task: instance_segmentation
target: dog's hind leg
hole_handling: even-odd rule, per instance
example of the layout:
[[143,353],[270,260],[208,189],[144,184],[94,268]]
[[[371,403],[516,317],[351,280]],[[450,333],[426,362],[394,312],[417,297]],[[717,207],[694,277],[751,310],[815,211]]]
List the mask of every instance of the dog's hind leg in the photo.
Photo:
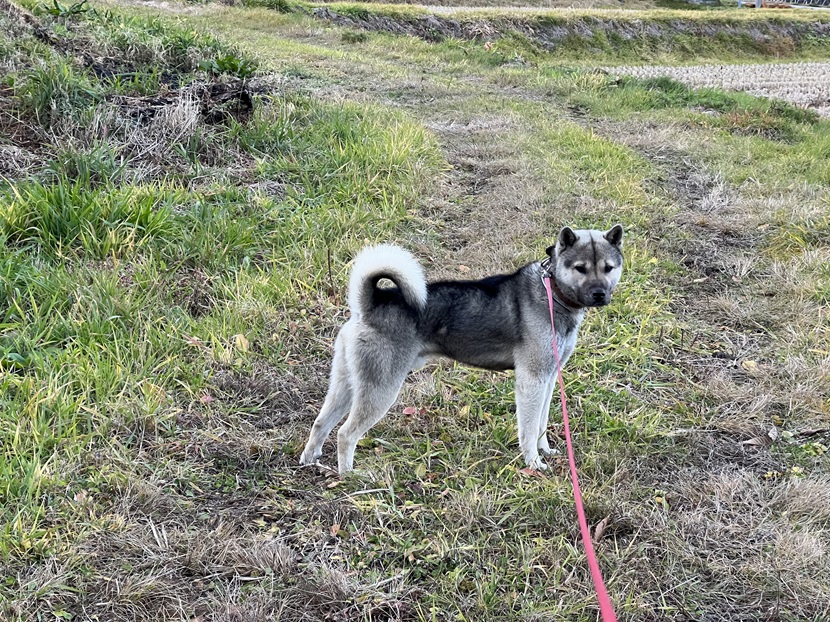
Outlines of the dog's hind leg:
[[515,375],[515,388],[517,412],[519,444],[523,456],[528,467],[539,470],[543,470],[547,468],[539,456],[540,432],[540,420],[543,406],[548,402],[550,394],[546,391],[548,387],[546,376],[517,365]]
[[341,332],[336,341],[328,392],[320,413],[314,423],[307,443],[300,459],[302,465],[314,464],[322,454],[322,446],[336,424],[349,412],[352,402],[353,394],[345,352],[344,336]]
[[403,357],[390,366],[380,371],[377,365],[367,365],[359,372],[357,382],[353,388],[354,396],[349,416],[338,432],[338,469],[341,475],[352,470],[355,449],[358,442],[368,430],[383,418],[394,403],[405,379],[416,359],[416,352],[410,357]]

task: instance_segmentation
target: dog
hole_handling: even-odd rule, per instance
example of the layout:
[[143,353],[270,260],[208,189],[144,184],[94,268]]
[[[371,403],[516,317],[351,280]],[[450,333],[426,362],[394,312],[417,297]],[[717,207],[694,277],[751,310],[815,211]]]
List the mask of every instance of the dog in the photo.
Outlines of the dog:
[[[555,308],[555,333],[562,367],[574,351],[578,330],[587,308],[607,305],[621,276],[623,227],[619,224],[606,231],[562,228],[554,245],[546,248],[547,260],[527,264],[511,274],[492,276],[481,280],[427,282],[421,266],[409,251],[388,244],[365,248],[355,258],[349,284],[348,297],[351,316],[336,338],[328,392],[300,459],[302,465],[315,464],[321,456],[323,443],[337,423],[348,414],[337,435],[338,470],[341,475],[352,470],[356,442],[383,417],[394,403],[408,373],[433,357],[445,356],[467,365],[492,370],[514,369],[519,446],[527,467],[537,470],[547,469],[540,454],[552,454],[546,435],[549,409],[557,376],[548,303],[543,278],[550,276]],[[380,279],[389,279],[396,287],[379,287]]]

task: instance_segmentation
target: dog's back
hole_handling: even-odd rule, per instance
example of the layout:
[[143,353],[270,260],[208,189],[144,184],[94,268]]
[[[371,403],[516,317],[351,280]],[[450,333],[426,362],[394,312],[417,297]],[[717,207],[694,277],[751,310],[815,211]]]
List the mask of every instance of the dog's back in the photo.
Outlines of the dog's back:
[[521,282],[526,278],[525,267],[512,274],[494,276],[478,281],[442,281],[429,284],[427,304],[420,317],[418,328],[420,337],[424,345],[422,355],[426,357],[445,356],[469,365],[495,370],[513,369],[514,348],[522,339],[521,317],[525,294]]

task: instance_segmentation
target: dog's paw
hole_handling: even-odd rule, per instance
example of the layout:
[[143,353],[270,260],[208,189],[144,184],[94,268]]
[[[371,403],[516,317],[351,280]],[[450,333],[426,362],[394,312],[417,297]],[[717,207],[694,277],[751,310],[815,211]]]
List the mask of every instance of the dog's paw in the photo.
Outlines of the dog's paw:
[[540,453],[541,454],[547,456],[560,454],[562,452],[556,448],[552,448],[546,444],[538,448]]
[[313,455],[313,453],[306,450],[301,455],[298,463],[302,466],[310,466],[318,463],[321,454]]
[[532,459],[527,461],[527,468],[532,470],[539,471],[544,471],[548,469],[548,465],[544,463],[540,456],[536,456],[536,457]]

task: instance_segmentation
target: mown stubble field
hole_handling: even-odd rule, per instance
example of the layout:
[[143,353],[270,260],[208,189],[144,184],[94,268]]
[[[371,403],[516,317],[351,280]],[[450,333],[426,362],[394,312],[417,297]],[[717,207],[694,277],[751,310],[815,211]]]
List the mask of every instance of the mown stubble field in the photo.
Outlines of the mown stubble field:
[[744,92],[757,96],[773,98],[789,102],[797,106],[812,109],[822,116],[830,116],[830,63],[808,62],[804,63],[786,63],[742,65],[705,65],[674,67],[649,65],[636,67],[614,67],[607,70],[616,75],[630,75],[640,78],[669,77],[695,88],[705,87]]

